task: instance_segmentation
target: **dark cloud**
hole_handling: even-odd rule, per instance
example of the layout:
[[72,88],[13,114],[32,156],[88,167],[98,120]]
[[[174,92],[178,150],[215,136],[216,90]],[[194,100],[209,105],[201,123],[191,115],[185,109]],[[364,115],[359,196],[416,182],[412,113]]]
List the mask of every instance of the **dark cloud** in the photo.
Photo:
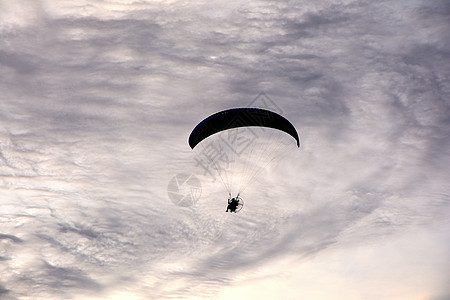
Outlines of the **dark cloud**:
[[4,288],[4,287],[0,285],[0,295],[4,295],[8,293],[10,291]]
[[100,289],[100,285],[93,280],[88,277],[84,272],[75,268],[68,268],[56,267],[49,264],[45,262],[44,267],[41,271],[43,276],[41,277],[45,282],[39,284],[42,284],[48,286],[56,291],[61,290],[68,288],[74,288],[81,289],[85,291],[94,291]]
[[23,241],[19,238],[13,235],[5,234],[0,234],[0,239],[10,240],[16,243],[22,243]]

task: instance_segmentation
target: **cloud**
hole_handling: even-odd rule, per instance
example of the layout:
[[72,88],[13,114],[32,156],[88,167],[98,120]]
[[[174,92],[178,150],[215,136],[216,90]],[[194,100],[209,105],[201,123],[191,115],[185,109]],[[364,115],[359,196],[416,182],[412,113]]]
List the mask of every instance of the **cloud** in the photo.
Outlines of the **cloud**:
[[[388,238],[405,238],[400,244],[406,251],[415,245],[410,234],[422,226],[422,238],[435,246],[437,261],[443,257],[445,234],[434,236],[435,230],[448,219],[449,105],[447,21],[448,5],[443,1],[417,1],[405,3],[354,1],[301,3],[257,2],[144,2],[93,1],[76,3],[19,1],[1,4],[0,31],[0,168],[1,274],[0,293],[12,299],[24,297],[51,298],[112,298],[120,294],[119,290],[130,290],[128,297],[212,297],[241,282],[264,276],[275,287],[291,266],[284,263],[292,257],[299,269],[322,266],[315,257],[333,260],[345,283],[366,274],[374,265],[363,259],[353,275],[345,274],[346,252],[375,257],[382,255],[403,270],[419,264],[415,253],[407,253],[404,262],[396,263],[397,251],[376,244]],[[203,188],[201,200],[191,209],[176,207],[167,197],[167,183],[175,174],[196,171],[186,140],[194,125],[215,111],[249,104],[263,90],[300,132],[302,148],[262,175],[254,187],[245,192],[246,206],[239,215],[224,215],[225,196],[219,184],[198,173]],[[442,281],[446,275],[434,262],[424,262],[422,277]],[[417,290],[431,297],[446,295],[447,290],[429,284]],[[318,278],[333,272],[319,268]],[[361,281],[361,289],[371,290],[370,284]],[[27,18],[20,17],[25,9]]]

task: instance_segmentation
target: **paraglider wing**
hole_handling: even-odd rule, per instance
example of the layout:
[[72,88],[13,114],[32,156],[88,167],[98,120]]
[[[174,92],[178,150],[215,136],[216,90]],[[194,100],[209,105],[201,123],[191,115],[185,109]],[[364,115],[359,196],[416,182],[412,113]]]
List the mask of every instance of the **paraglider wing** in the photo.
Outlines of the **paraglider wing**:
[[212,115],[202,121],[194,128],[189,137],[189,144],[192,149],[199,143],[206,138],[216,133],[229,129],[234,128],[251,126],[266,127],[281,130],[292,136],[296,140],[298,148],[300,145],[300,141],[295,127],[284,117],[274,112],[268,110],[257,108],[235,108],[233,109],[225,110]]

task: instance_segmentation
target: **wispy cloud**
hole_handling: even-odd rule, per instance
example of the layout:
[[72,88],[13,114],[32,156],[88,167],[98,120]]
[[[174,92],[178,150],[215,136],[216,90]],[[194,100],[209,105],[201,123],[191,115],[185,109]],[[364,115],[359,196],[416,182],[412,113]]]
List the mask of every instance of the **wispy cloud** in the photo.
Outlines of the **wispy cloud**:
[[[444,284],[448,276],[445,251],[449,234],[436,232],[436,228],[448,226],[450,148],[448,18],[450,7],[446,1],[411,1],[407,3],[388,1],[316,1],[309,3],[266,1],[247,2],[117,1],[81,1],[74,3],[48,0],[4,2],[0,3],[0,268],[0,295],[6,299],[35,298],[160,298],[219,297],[242,280],[254,292],[253,278],[275,284],[283,282],[283,273],[310,268],[319,267],[318,279],[331,275],[316,259],[317,255],[336,263],[337,273],[342,274],[347,252],[358,254],[360,267],[340,278],[343,287],[373,269],[371,259],[379,253],[394,264],[398,252],[393,248],[380,246],[380,241],[398,238],[407,258],[395,267],[411,271],[407,263],[417,263],[417,253],[407,253],[415,244],[412,233],[420,228],[421,254],[431,247],[437,259],[425,262],[417,276],[402,283],[400,275],[392,277],[401,288],[425,277],[436,279],[413,291],[435,300],[449,295]],[[237,215],[224,214],[226,196],[220,184],[198,174],[203,186],[202,199],[192,208],[178,208],[167,197],[167,183],[175,173],[197,171],[186,140],[196,123],[218,110],[249,104],[263,90],[297,128],[302,138],[302,149],[290,155],[246,191],[246,208]],[[403,297],[385,281],[379,283],[387,292],[382,298]],[[353,297],[367,296],[372,289],[362,280]],[[295,290],[297,282],[284,280],[285,292]],[[318,296],[340,297],[333,289]],[[381,278],[386,268],[380,267],[373,280]]]

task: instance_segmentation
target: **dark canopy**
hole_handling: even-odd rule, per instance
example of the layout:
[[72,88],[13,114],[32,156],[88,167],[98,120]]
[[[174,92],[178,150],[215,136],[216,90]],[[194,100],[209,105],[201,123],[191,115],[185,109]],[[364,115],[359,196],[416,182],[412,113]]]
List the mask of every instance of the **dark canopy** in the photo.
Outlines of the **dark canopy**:
[[257,108],[236,108],[232,109],[226,110],[214,114],[205,119],[194,128],[189,137],[189,144],[192,149],[204,139],[218,132],[233,128],[253,126],[262,127],[266,127],[281,130],[292,136],[296,140],[298,148],[300,145],[300,141],[295,127],[286,119],[282,116],[274,112],[268,110]]

